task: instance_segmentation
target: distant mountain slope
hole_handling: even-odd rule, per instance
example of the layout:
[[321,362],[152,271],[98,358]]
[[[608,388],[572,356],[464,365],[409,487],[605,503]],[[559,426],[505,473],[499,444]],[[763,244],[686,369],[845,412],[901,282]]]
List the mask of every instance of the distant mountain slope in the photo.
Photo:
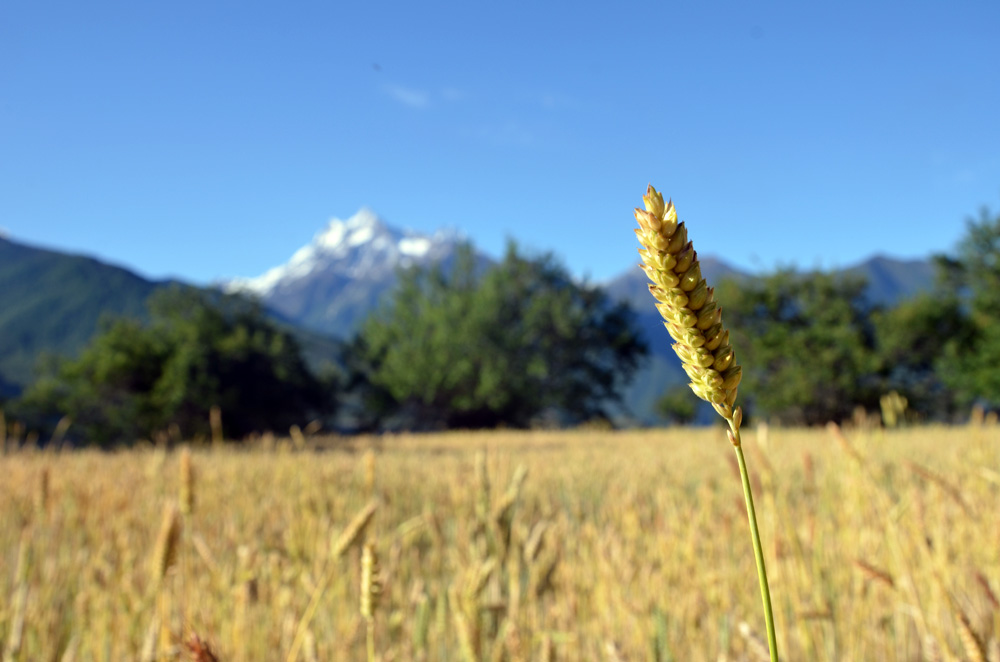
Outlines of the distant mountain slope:
[[[438,263],[447,266],[464,240],[458,233],[441,231],[429,236],[390,227],[372,211],[365,208],[347,220],[334,219],[307,245],[299,249],[286,264],[274,268],[256,278],[232,280],[225,284],[227,290],[254,293],[268,306],[292,322],[316,331],[342,337],[349,336],[396,283],[398,269],[417,265],[426,266]],[[490,262],[489,257],[478,255],[479,262],[484,265]]]
[[[874,304],[893,305],[920,292],[932,289],[935,276],[934,266],[932,260],[903,260],[881,255],[877,255],[858,264],[838,271],[864,276],[868,282],[867,296]],[[634,308],[641,309],[649,304],[648,279],[638,266],[633,266],[611,280],[604,286],[612,299],[626,301]],[[700,257],[703,275],[710,284],[714,285],[727,278],[752,278],[752,275],[735,268],[716,256]]]
[[[640,310],[650,305],[651,300],[648,288],[649,279],[639,266],[638,257],[635,264],[605,284],[605,290],[613,300],[626,302],[635,309]],[[715,284],[726,278],[744,278],[750,276],[720,259],[712,256],[699,257],[703,277],[711,284]]]
[[0,237],[0,375],[3,380],[22,386],[31,380],[38,355],[44,353],[73,355],[92,337],[102,316],[107,314],[141,317],[145,315],[145,301],[152,292],[168,283],[148,281],[124,269],[87,257],[71,255],[28,246]]
[[[106,264],[96,259],[37,248],[0,238],[0,399],[13,396],[34,379],[38,358],[43,354],[74,357],[99,330],[101,319],[107,316],[147,319],[146,299],[159,289],[175,285],[192,286],[173,281],[149,281],[121,267]],[[269,311],[277,324],[295,335],[308,362],[316,368],[333,361],[340,347],[339,342],[322,334],[302,329],[279,314]]]
[[929,260],[902,260],[880,255],[878,255],[844,271],[864,276],[868,282],[868,298],[873,303],[884,305],[893,305],[916,294],[932,289],[936,275],[933,262]]

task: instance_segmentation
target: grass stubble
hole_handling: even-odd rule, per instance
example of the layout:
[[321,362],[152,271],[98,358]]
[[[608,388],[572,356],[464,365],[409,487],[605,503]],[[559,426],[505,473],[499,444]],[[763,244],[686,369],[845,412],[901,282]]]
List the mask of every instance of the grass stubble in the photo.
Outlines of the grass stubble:
[[645,209],[635,209],[635,217],[639,225],[635,232],[642,246],[639,250],[643,269],[651,281],[649,287],[668,332],[675,342],[673,348],[690,380],[690,388],[701,399],[707,401],[728,424],[727,435],[735,451],[744,494],[765,619],[770,661],[775,662],[779,660],[773,613],[763,551],[741,437],[742,409],[735,406],[742,371],[729,340],[729,333],[722,323],[722,308],[714,299],[714,291],[702,276],[697,253],[688,237],[686,225],[679,221],[672,201],[665,203],[661,194],[650,185],[643,198]]

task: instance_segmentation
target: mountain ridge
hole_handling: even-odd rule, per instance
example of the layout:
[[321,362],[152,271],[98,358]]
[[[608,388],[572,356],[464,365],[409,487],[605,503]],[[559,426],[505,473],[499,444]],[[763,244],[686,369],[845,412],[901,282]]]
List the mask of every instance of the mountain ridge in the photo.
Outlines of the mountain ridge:
[[[224,283],[226,289],[256,295],[279,323],[296,329],[314,365],[328,359],[339,340],[348,338],[394,287],[401,269],[440,263],[446,268],[465,239],[458,231],[440,231],[431,235],[396,229],[365,207],[347,220],[332,219],[285,263],[255,278],[233,279]],[[98,259],[30,246],[0,237],[0,398],[31,382],[37,357],[43,353],[74,356],[98,330],[101,316],[108,314],[144,319],[146,298],[160,287],[183,283],[176,280],[154,281]],[[636,420],[652,423],[655,400],[670,384],[684,382],[684,374],[664,337],[661,322],[648,293],[645,275],[636,265],[599,284],[614,301],[625,301],[632,308],[638,330],[651,348],[651,356],[624,394]],[[933,266],[930,260],[899,259],[880,254],[835,272],[858,273],[869,279],[869,295],[873,302],[890,304],[933,286]],[[714,284],[725,278],[752,278],[756,275],[736,268],[719,257],[702,256],[702,273]],[[475,257],[484,269],[495,261],[479,251]]]

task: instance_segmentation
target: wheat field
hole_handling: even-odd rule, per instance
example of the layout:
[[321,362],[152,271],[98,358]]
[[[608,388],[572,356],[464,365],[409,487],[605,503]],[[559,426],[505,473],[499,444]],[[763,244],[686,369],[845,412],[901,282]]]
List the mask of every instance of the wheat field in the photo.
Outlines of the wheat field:
[[[145,448],[109,453],[7,447],[0,461],[0,646],[5,660],[488,660],[706,661],[767,659],[757,583],[740,483],[724,431],[718,428],[629,431],[504,432],[295,439],[252,445]],[[1000,426],[954,427],[744,430],[744,441],[757,499],[781,654],[787,660],[1000,660]]]

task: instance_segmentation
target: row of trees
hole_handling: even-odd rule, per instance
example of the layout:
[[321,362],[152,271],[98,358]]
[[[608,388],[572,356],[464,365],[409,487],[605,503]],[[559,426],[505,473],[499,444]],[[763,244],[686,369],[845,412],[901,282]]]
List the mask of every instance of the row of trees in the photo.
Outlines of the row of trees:
[[[967,232],[954,254],[935,257],[938,276],[934,289],[886,309],[874,306],[865,297],[866,283],[862,278],[818,272],[803,274],[785,270],[745,282],[725,282],[719,289],[717,298],[724,303],[726,321],[744,371],[741,392],[750,413],[787,423],[817,424],[849,417],[855,407],[878,411],[881,396],[894,390],[906,398],[913,413],[924,419],[948,420],[968,414],[971,405],[1000,406],[1000,215],[993,216],[984,209],[979,219],[968,223]],[[662,411],[677,420],[694,414],[680,392],[672,391],[661,402]]]
[[[610,303],[600,288],[575,282],[550,254],[528,258],[511,245],[501,263],[483,273],[466,249],[450,268],[407,272],[395,293],[336,354],[318,377],[307,368],[294,333],[270,319],[257,304],[237,296],[179,288],[152,297],[149,323],[111,320],[78,359],[51,361],[41,377],[14,406],[16,415],[37,425],[68,414],[79,437],[100,443],[135,440],[176,424],[185,437],[209,436],[209,409],[217,405],[224,414],[226,434],[238,438],[257,430],[280,430],[315,419],[352,429],[526,426],[538,423],[572,424],[605,416],[648,352],[625,305]],[[935,290],[887,309],[874,308],[865,297],[864,281],[830,274],[781,271],[761,278],[720,284],[718,293],[744,372],[741,400],[750,414],[792,423],[815,424],[848,417],[857,405],[876,411],[881,395],[895,389],[925,418],[948,419],[975,402],[1000,405],[1000,218],[985,213],[968,230],[955,255],[937,258],[941,276]],[[697,401],[684,387],[669,391],[662,403],[664,413],[679,423],[694,417]],[[665,333],[650,342],[670,342]]]
[[576,283],[550,254],[528,259],[511,244],[502,263],[482,274],[470,248],[462,249],[452,267],[405,273],[395,294],[328,363],[318,378],[306,368],[296,336],[267,317],[259,305],[238,296],[181,288],[155,293],[150,302],[150,324],[129,320],[112,320],[77,359],[53,361],[15,407],[18,416],[38,424],[69,416],[78,437],[103,444],[139,439],[176,424],[184,437],[209,436],[209,410],[217,405],[223,413],[226,435],[239,438],[254,431],[281,430],[315,419],[356,430],[360,429],[528,426],[544,418],[568,425],[601,416],[631,377],[646,349],[634,330],[627,306],[611,304],[599,288]]
[[329,389],[306,368],[296,339],[268,319],[258,304],[241,297],[207,293],[191,288],[176,287],[158,292],[149,299],[150,321],[147,325],[132,319],[111,319],[78,358],[70,360],[47,360],[41,376],[15,405],[17,414],[39,426],[65,415],[70,417],[77,435],[96,443],[132,441],[176,425],[186,437],[209,436],[209,409],[216,405],[226,414],[226,433],[238,438],[257,430],[284,429],[308,416],[329,409]]

